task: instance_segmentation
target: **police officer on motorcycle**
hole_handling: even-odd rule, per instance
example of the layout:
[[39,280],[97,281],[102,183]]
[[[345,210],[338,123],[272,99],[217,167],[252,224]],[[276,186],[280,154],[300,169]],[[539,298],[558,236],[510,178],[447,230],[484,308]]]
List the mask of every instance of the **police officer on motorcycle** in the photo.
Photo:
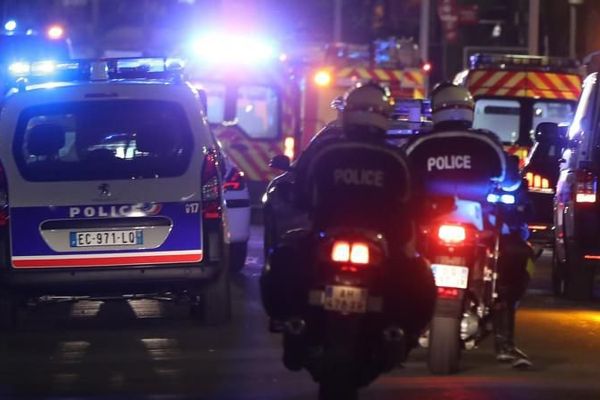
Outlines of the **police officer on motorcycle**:
[[[529,367],[531,363],[526,354],[516,347],[514,342],[515,324],[515,312],[519,301],[524,294],[530,278],[527,268],[533,255],[531,249],[526,241],[528,233],[525,216],[528,203],[526,186],[522,182],[514,156],[503,156],[506,161],[503,167],[504,171],[493,171],[493,153],[487,161],[483,160],[477,167],[470,170],[459,170],[461,160],[451,161],[446,160],[447,180],[444,184],[446,188],[455,180],[474,181],[480,178],[482,185],[465,186],[485,188],[486,174],[502,176],[498,182],[501,188],[510,192],[515,196],[516,204],[503,212],[504,227],[500,241],[500,252],[497,266],[498,270],[498,296],[493,317],[496,357],[499,362],[511,362],[516,368]],[[441,83],[434,88],[431,95],[433,131],[426,135],[456,135],[457,137],[447,142],[452,147],[452,140],[463,151],[470,145],[465,138],[459,138],[456,133],[464,132],[474,138],[473,132],[486,142],[492,154],[494,146],[498,152],[504,152],[501,143],[496,135],[488,131],[472,129],[474,114],[474,101],[467,88],[449,83]],[[471,154],[469,160],[474,165],[477,154]],[[489,150],[481,148],[478,152],[481,157]],[[433,170],[440,165],[432,165]],[[438,190],[430,187],[429,190]]]
[[[411,181],[405,156],[398,147],[386,143],[386,132],[389,126],[392,108],[387,91],[375,84],[366,84],[352,89],[346,95],[340,117],[341,126],[314,140],[293,166],[295,206],[309,215],[312,226],[309,232],[378,232],[378,237],[385,242],[386,262],[381,271],[385,276],[369,289],[381,294],[382,306],[378,319],[382,323],[381,332],[370,337],[377,341],[394,331],[402,337],[401,355],[390,364],[388,351],[379,352],[360,363],[360,368],[371,372],[361,372],[360,385],[364,385],[394,364],[402,362],[409,350],[417,345],[419,336],[431,318],[435,302],[436,290],[432,274],[424,259],[419,257],[415,249],[415,224],[410,212],[412,205]],[[308,294],[303,292],[303,286],[312,279],[306,275],[310,271],[311,237],[300,232],[288,231],[278,247],[270,251],[269,263],[261,275],[261,292],[265,309],[271,318],[285,321],[303,313],[302,305],[293,299],[308,299]],[[307,368],[315,376],[306,357],[306,351],[294,354],[292,345],[286,349],[284,343],[284,362],[289,369]],[[386,367],[378,366],[380,357]],[[370,346],[365,339],[364,347]]]

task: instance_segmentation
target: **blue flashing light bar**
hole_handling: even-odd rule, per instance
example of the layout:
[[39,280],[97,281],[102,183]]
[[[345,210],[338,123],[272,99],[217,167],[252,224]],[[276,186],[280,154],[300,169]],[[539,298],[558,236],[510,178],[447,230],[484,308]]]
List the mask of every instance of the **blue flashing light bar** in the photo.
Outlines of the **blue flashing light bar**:
[[578,61],[570,58],[518,55],[496,54],[482,54],[478,53],[470,56],[470,69],[480,69],[493,68],[511,70],[538,70],[558,72],[567,72],[576,73],[580,65]]
[[[78,60],[63,62],[58,62],[50,60],[31,62],[18,61],[9,65],[8,71],[15,79],[22,78],[35,82],[44,81],[69,81],[99,79],[161,79],[177,77],[182,73],[184,65],[183,60],[167,58],[124,58],[122,59]],[[101,69],[106,72],[100,77],[91,75],[93,65],[101,65]]]
[[487,201],[490,203],[497,204],[495,203],[500,203],[508,205],[514,205],[516,202],[515,196],[511,194],[506,194],[508,193],[502,194],[490,193],[487,197]]

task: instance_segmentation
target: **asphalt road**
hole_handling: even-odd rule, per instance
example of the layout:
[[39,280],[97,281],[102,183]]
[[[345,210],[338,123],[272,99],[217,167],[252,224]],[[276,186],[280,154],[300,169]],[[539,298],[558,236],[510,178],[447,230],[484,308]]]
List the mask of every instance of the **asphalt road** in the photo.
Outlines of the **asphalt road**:
[[[0,334],[0,398],[30,397],[39,398],[67,398],[238,399],[316,399],[316,387],[306,372],[293,373],[285,370],[280,361],[280,337],[267,333],[266,320],[258,296],[258,276],[262,259],[260,228],[255,227],[246,269],[234,279],[234,320],[230,325],[219,328],[204,328],[189,318],[184,305],[152,300],[64,303],[32,307],[22,314],[19,330]],[[362,392],[362,399],[394,400],[403,399],[477,400],[516,399],[600,399],[600,303],[580,304],[554,299],[549,295],[549,256],[544,255],[538,265],[534,282],[518,316],[518,336],[521,347],[529,353],[536,365],[530,371],[517,371],[495,362],[490,343],[464,354],[462,373],[448,377],[433,377],[426,371],[424,350],[416,350],[403,368],[381,378]]]

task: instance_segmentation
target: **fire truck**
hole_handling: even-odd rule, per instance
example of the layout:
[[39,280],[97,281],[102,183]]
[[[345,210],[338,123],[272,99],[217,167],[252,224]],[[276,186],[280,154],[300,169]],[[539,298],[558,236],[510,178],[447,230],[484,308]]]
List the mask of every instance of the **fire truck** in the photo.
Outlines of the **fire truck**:
[[498,135],[510,153],[518,155],[524,164],[534,141],[534,130],[539,123],[544,122],[569,123],[572,118],[576,102],[580,93],[582,80],[579,71],[579,64],[574,60],[562,58],[515,55],[477,54],[471,57],[469,68],[456,75],[454,82],[466,86],[474,97],[476,103],[474,127],[491,130]]
[[301,83],[301,96],[302,136],[297,139],[298,149],[303,149],[310,140],[312,135],[328,123],[336,118],[336,110],[330,106],[332,100],[344,94],[346,90],[360,82],[373,81],[389,88],[394,98],[421,99],[427,95],[427,75],[430,65],[421,63],[417,45],[410,39],[389,38],[384,40],[376,40],[372,44],[364,45],[341,43],[335,43],[314,51],[308,58],[308,62],[300,69]]
[[213,35],[200,38],[194,44],[194,56],[188,57],[186,68],[188,80],[207,95],[208,119],[226,154],[245,174],[252,200],[259,199],[266,185],[278,172],[269,167],[269,162],[276,154],[285,154],[291,159],[302,150],[318,130],[336,118],[336,111],[329,104],[357,82],[376,81],[388,87],[394,96],[417,99],[426,96],[426,73],[419,63],[418,48],[412,42],[393,39],[378,41],[371,45],[336,44],[296,47],[287,53],[277,49],[274,44],[254,38],[229,35]]
[[557,179],[557,155],[560,151],[557,144],[542,143],[541,139],[536,143],[536,133],[538,125],[545,122],[553,122],[559,124],[569,124],[572,119],[580,92],[582,82],[578,61],[561,58],[515,55],[477,54],[471,57],[469,68],[456,76],[455,83],[465,85],[474,96],[475,106],[474,127],[489,130],[497,134],[504,145],[507,153],[518,155],[523,174],[527,180],[534,210],[531,225],[532,239],[546,245],[552,237],[552,202]]
[[270,161],[276,154],[285,154],[293,159],[300,114],[298,110],[299,86],[289,66],[271,43],[263,39],[226,35],[213,35],[198,39],[194,47],[195,55],[188,58],[186,66],[186,78],[197,88],[207,95],[208,111],[207,118],[226,155],[243,171],[250,190],[251,199],[259,199],[267,182],[275,176],[275,171],[268,166]]

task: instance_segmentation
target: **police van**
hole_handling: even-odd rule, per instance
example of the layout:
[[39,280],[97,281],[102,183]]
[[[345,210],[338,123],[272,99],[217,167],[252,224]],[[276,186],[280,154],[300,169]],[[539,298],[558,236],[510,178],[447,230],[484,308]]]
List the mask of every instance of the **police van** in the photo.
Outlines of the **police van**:
[[192,309],[209,323],[220,323],[228,320],[230,309],[228,273],[225,248],[221,154],[206,122],[204,106],[197,91],[177,78],[179,64],[166,59],[122,59],[116,60],[70,62],[49,66],[32,63],[31,73],[48,73],[52,82],[28,86],[24,83],[4,100],[0,120],[0,158],[1,162],[0,191],[2,206],[0,237],[0,321],[10,323],[20,302],[37,296],[103,296],[107,295],[169,293],[191,300]]

